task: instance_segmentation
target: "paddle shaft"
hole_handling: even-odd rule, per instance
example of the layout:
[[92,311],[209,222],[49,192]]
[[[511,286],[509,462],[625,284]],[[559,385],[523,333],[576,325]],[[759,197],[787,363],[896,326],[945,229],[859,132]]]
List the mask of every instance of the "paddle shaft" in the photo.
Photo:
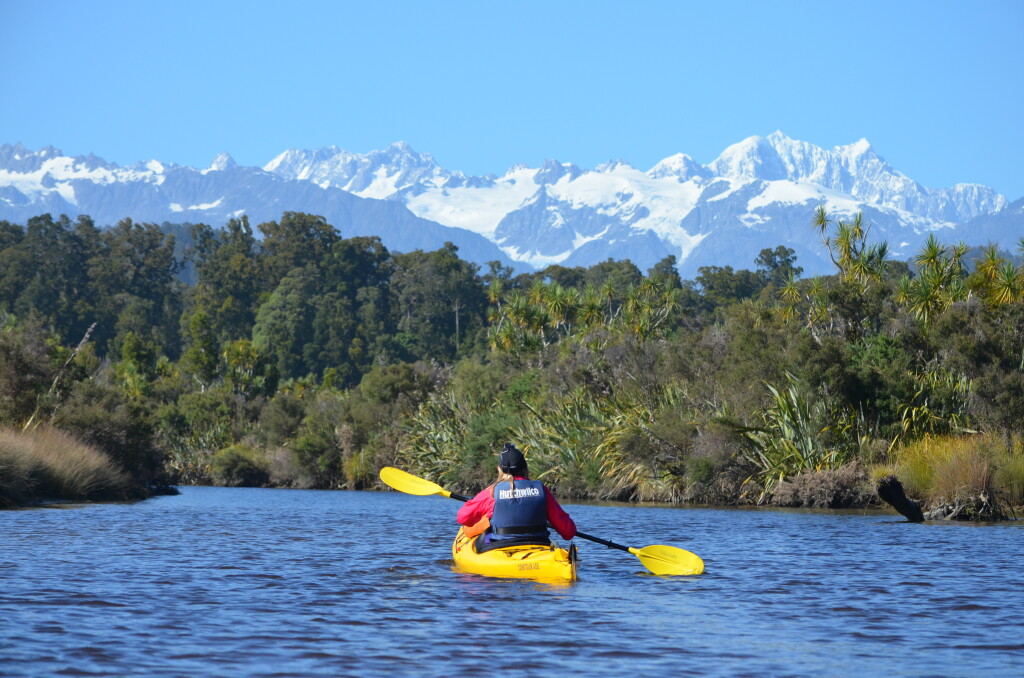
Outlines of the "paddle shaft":
[[[586,540],[601,544],[605,546],[626,552],[630,552],[629,547],[625,546],[603,539],[577,531],[576,536]],[[471,498],[453,493],[449,493],[448,496],[452,499],[464,502],[469,501]]]
[[626,552],[631,552],[629,547],[625,546],[603,539],[577,531],[576,536],[581,538],[587,540],[601,544],[611,548],[617,549]]

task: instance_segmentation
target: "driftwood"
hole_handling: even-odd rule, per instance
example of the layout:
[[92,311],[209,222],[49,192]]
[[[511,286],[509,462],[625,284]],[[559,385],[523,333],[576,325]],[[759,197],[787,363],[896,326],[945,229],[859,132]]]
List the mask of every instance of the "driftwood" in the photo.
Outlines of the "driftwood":
[[[931,520],[954,520],[984,522],[995,522],[1009,519],[1010,515],[1004,510],[1002,504],[997,498],[983,493],[967,497],[959,497],[950,502],[936,506],[927,512],[926,519]],[[1008,512],[1013,515],[1012,507]]]
[[900,481],[893,475],[888,475],[879,480],[876,487],[879,497],[901,514],[906,517],[909,522],[924,522],[925,518],[918,502],[908,498]]

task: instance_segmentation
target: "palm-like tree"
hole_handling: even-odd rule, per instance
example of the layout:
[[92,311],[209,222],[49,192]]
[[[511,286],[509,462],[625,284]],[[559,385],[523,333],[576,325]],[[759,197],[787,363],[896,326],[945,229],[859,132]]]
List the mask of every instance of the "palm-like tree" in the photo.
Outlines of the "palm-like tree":
[[571,331],[571,323],[576,313],[579,302],[578,292],[574,289],[567,289],[556,283],[552,283],[547,289],[543,299],[543,303],[555,328],[556,332],[564,328],[567,334]]
[[504,293],[504,286],[503,281],[499,278],[494,278],[487,287],[487,296],[489,303],[499,308],[500,310],[502,297]]
[[937,268],[945,262],[945,248],[939,242],[934,233],[928,235],[928,237],[925,244],[920,252],[914,257],[914,261],[920,269],[933,268]]
[[962,242],[950,248],[941,245],[934,234],[930,234],[920,252],[914,257],[914,261],[919,267],[917,278],[907,281],[901,281],[897,294],[897,302],[906,305],[914,316],[927,325],[931,323],[938,314],[950,307],[953,303],[967,298],[968,290],[965,280],[965,270],[963,259],[969,249]]
[[588,286],[585,290],[581,300],[578,316],[580,322],[588,329],[595,327],[603,322],[605,318],[603,310],[601,297],[592,287]]
[[605,280],[600,287],[600,294],[605,300],[607,307],[607,314],[606,323],[611,324],[613,316],[613,304],[616,294],[616,290],[614,285],[611,280]]
[[884,276],[887,265],[888,245],[884,242],[868,246],[867,239],[869,228],[864,222],[862,213],[857,213],[851,222],[839,221],[835,223],[835,236],[829,234],[833,222],[828,216],[824,205],[820,205],[815,212],[812,225],[819,233],[833,263],[838,268],[842,279],[857,282],[866,287],[872,281],[881,281]]
[[994,282],[999,270],[1004,262],[1003,257],[999,255],[997,245],[991,244],[984,249],[982,258],[977,261],[975,268],[976,275],[986,286]]
[[535,304],[542,304],[547,294],[547,286],[542,280],[538,278],[532,284],[527,294],[530,303]]
[[1006,262],[996,271],[991,286],[991,300],[997,304],[1007,304],[1024,300],[1024,272],[1018,269],[1010,262]]

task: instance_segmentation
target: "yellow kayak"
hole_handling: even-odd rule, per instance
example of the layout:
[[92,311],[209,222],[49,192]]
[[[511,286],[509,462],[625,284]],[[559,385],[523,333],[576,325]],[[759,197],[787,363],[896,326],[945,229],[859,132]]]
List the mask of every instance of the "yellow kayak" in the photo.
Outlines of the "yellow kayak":
[[500,578],[524,578],[545,581],[575,581],[577,577],[577,567],[576,546],[571,544],[568,550],[558,547],[554,544],[546,546],[534,545],[521,545],[495,549],[478,554],[474,547],[475,538],[465,536],[463,528],[460,528],[453,543],[452,552],[456,565],[465,572]]

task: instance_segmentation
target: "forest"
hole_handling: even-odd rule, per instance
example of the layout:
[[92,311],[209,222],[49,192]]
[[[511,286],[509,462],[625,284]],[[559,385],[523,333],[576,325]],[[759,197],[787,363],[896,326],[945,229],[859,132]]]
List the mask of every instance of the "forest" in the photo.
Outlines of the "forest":
[[183,484],[373,490],[381,466],[398,466],[459,492],[474,492],[493,480],[496,452],[509,440],[526,452],[533,477],[543,479],[560,498],[721,505],[742,504],[826,508],[874,506],[880,480],[895,477],[932,517],[989,521],[1014,516],[1024,499],[1024,240],[1016,253],[930,240],[908,261],[895,261],[859,215],[845,222],[820,208],[807,215],[807,238],[819,239],[835,265],[832,275],[804,278],[791,249],[763,249],[750,270],[705,265],[694,280],[681,280],[671,256],[644,273],[628,261],[606,261],[587,268],[554,266],[520,276],[494,261],[485,269],[461,259],[451,244],[436,251],[390,252],[373,237],[346,237],[319,216],[290,212],[253,228],[244,216],[221,227],[122,222],[101,230],[87,217],[40,215],[21,225],[0,221],[0,508],[59,498],[77,500],[133,499]]

